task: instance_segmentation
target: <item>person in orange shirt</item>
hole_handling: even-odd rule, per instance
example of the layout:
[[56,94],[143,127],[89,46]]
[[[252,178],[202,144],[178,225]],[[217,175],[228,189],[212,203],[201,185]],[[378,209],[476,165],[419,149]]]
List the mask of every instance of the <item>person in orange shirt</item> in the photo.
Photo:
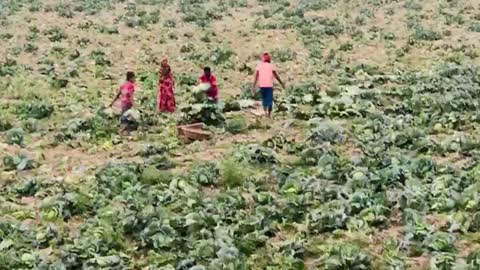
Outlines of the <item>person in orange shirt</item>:
[[260,88],[263,108],[266,116],[270,118],[273,106],[273,79],[275,78],[282,86],[285,90],[285,85],[280,78],[276,71],[275,65],[271,63],[271,56],[267,53],[263,53],[261,59],[262,57],[262,62],[256,68],[256,69],[252,91],[253,96],[255,96],[257,87]]

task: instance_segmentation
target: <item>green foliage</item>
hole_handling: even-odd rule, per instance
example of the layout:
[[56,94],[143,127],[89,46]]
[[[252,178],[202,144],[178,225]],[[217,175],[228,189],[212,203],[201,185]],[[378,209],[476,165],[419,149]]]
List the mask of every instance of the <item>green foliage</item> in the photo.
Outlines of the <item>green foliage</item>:
[[218,184],[218,180],[220,172],[216,164],[214,163],[206,163],[202,164],[199,164],[195,166],[193,166],[189,174],[189,176],[190,180],[204,186],[206,186]]
[[246,132],[248,128],[248,124],[245,118],[241,116],[237,116],[233,118],[226,121],[226,130],[231,133],[234,134],[242,133]]
[[155,155],[159,155],[166,154],[168,153],[169,149],[168,145],[161,144],[155,145],[157,144],[149,144],[145,146],[145,148],[139,151],[138,154],[139,155],[143,157],[147,157]]
[[90,199],[88,195],[83,194],[79,192],[70,192],[64,194],[46,198],[42,201],[41,208],[42,217],[46,220],[50,221],[59,220],[67,220],[73,216],[82,214],[86,212],[90,207]]
[[382,35],[383,39],[388,40],[394,40],[396,39],[396,35],[392,32],[383,32]]
[[207,59],[204,59],[216,65],[233,65],[233,62],[231,62],[231,57],[235,55],[234,51],[228,46],[223,44],[214,48],[211,52]]
[[181,1],[181,10],[184,14],[182,18],[184,22],[190,23],[194,23],[201,27],[205,27],[209,26],[212,20],[218,20],[222,18],[222,7],[212,8],[205,8],[202,2],[188,3],[186,3],[190,1]]
[[112,135],[118,131],[116,125],[118,118],[113,115],[108,113],[103,110],[98,110],[93,116],[86,118],[77,118],[71,119],[65,123],[63,127],[61,127],[60,132],[55,136],[58,141],[66,142],[82,138],[86,140],[91,140],[97,142],[102,139],[106,138],[110,139]]
[[103,51],[99,49],[97,50],[92,51],[90,55],[93,60],[95,61],[95,65],[100,66],[111,66],[112,64],[112,63],[107,57],[104,51]]
[[291,104],[304,104],[315,105],[320,103],[321,99],[319,85],[313,82],[306,82],[299,84],[295,84],[288,87],[286,91],[288,96],[285,101]]
[[318,269],[327,270],[352,269],[371,269],[371,262],[368,255],[366,254],[357,246],[345,243],[339,243],[335,244],[329,244],[319,247],[319,252],[321,252],[321,256],[317,265]]
[[326,123],[321,124],[320,123],[318,127],[313,128],[310,133],[308,140],[313,144],[321,144],[326,142],[334,144],[340,143],[344,142],[344,136],[338,126],[332,124]]
[[28,179],[20,181],[13,186],[13,190],[17,195],[22,196],[34,196],[41,188],[41,183],[35,179]]
[[305,10],[323,10],[328,8],[335,2],[333,2],[329,0],[301,0],[299,4],[299,8]]
[[17,107],[17,113],[21,115],[23,118],[28,119],[28,118],[41,119],[49,117],[54,111],[54,107],[51,105],[45,102],[39,101],[35,101],[37,102],[32,102],[24,103]]
[[37,40],[38,39],[38,35],[40,32],[40,31],[37,26],[29,26],[29,33],[26,37],[26,40],[30,42],[33,42]]
[[385,243],[382,256],[383,258],[383,270],[402,270],[407,269],[407,264],[404,256],[402,256],[399,243],[395,240],[393,238],[389,238]]
[[14,60],[9,58],[6,58],[4,61],[0,61],[0,76],[13,76],[16,72],[17,65],[17,61]]
[[34,0],[33,2],[32,0],[28,9],[31,12],[36,12],[40,11],[42,7],[42,3],[39,1],[38,0]]
[[177,85],[184,86],[194,86],[197,81],[197,76],[193,74],[182,73],[175,75],[175,82]]
[[55,10],[59,16],[67,18],[72,18],[74,17],[74,13],[71,6],[67,4],[62,3],[58,3],[55,7]]
[[290,49],[288,48],[284,49],[276,49],[271,52],[272,57],[274,61],[283,62],[291,61],[295,59],[296,57],[296,53]]
[[19,56],[22,51],[22,48],[18,46],[14,47],[12,47],[8,49],[7,53],[10,55],[17,57]]
[[13,38],[14,36],[10,33],[3,33],[1,34],[0,35],[0,39],[1,39],[5,41],[7,41]]
[[424,28],[423,26],[417,25],[418,26],[414,27],[414,31],[412,34],[412,38],[418,40],[431,41],[440,40],[442,37],[442,35],[434,30]]
[[14,128],[9,130],[8,130],[5,137],[6,137],[6,142],[7,144],[23,146],[24,135],[24,131],[22,129],[18,128]]
[[0,132],[5,131],[6,131],[12,128],[14,126],[11,123],[8,119],[0,119]]
[[194,49],[195,49],[193,44],[191,43],[185,43],[187,44],[182,44],[182,46],[180,48],[180,52],[183,53],[188,53],[194,51]]
[[58,26],[54,26],[50,28],[43,34],[47,35],[48,39],[52,42],[59,42],[67,38],[68,37],[63,28],[62,28]]
[[146,27],[149,25],[155,24],[159,22],[160,20],[160,11],[158,10],[154,10],[148,13],[146,11],[138,9],[137,8],[135,3],[129,3],[127,9],[127,13],[123,16],[120,18],[125,21],[125,24],[129,27],[133,28],[138,27]]
[[217,104],[209,102],[205,102],[207,103],[203,103],[188,105],[181,109],[182,114],[182,118],[181,122],[185,124],[191,124],[195,123],[202,122],[207,125],[221,125],[226,121],[222,112],[222,108]]
[[456,257],[454,254],[450,253],[438,253],[433,256],[430,262],[430,269],[435,270],[443,270],[452,269],[455,265]]
[[33,53],[38,51],[38,46],[32,43],[26,43],[24,46],[24,51],[29,53]]
[[472,22],[468,28],[468,30],[475,32],[480,32],[480,22]]
[[149,185],[153,185],[161,183],[169,183],[173,177],[171,173],[160,170],[153,166],[149,166],[144,168],[141,176],[140,177],[140,181],[145,184]]
[[351,51],[353,49],[353,45],[350,43],[346,43],[342,44],[339,48],[340,51]]
[[419,2],[418,0],[409,0],[404,2],[404,7],[408,9],[417,11],[422,10],[422,6]]
[[55,71],[54,62],[46,57],[41,59],[37,62],[38,66],[38,72],[43,75],[54,75]]
[[427,248],[431,251],[440,252],[451,252],[455,251],[454,242],[454,238],[451,234],[447,233],[439,233],[441,232],[431,235],[425,239],[425,244]]
[[480,254],[478,250],[476,250],[469,253],[466,259],[466,265],[467,263],[466,269],[468,270],[472,270],[478,268],[480,265]]
[[94,15],[100,12],[100,11],[108,9],[112,7],[112,4],[116,1],[102,0],[87,0],[83,1],[74,3],[76,4],[74,10],[79,12],[83,12],[87,14],[88,15]]
[[167,19],[169,20],[165,20],[163,24],[164,27],[171,28],[175,28],[176,26],[176,21],[173,19]]
[[273,164],[277,162],[277,159],[273,150],[256,144],[248,144],[250,145],[241,146],[234,154],[235,158],[239,161],[246,162],[253,164]]
[[115,34],[119,34],[119,31],[117,27],[115,26],[108,27],[106,26],[100,26],[97,28],[100,33],[109,34],[111,35]]
[[222,176],[223,184],[227,187],[234,187],[242,185],[245,180],[247,179],[248,175],[248,170],[246,170],[245,164],[240,163],[230,157],[229,159],[224,159],[220,164],[220,169],[219,167],[221,178]]
[[25,156],[21,155],[14,155],[12,156],[8,155],[3,157],[3,169],[6,171],[10,171],[14,170],[21,171],[30,170],[35,168],[39,165],[34,161]]

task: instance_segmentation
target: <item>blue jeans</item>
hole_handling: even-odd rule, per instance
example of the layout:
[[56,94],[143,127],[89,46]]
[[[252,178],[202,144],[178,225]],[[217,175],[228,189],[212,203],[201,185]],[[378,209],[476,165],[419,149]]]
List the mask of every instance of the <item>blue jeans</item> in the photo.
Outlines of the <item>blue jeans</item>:
[[267,109],[271,111],[273,106],[273,88],[271,87],[263,87],[259,89],[261,90],[262,104],[264,109]]

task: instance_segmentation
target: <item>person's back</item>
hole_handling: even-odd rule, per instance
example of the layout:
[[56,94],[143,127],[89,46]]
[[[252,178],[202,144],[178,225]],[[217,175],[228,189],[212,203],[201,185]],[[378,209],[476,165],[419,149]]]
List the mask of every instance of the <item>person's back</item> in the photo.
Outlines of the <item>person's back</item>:
[[252,88],[252,96],[256,96],[256,87],[260,88],[262,99],[262,103],[266,116],[270,117],[272,111],[273,101],[273,80],[275,77],[284,89],[285,86],[278,75],[276,71],[276,67],[271,62],[271,56],[267,53],[262,54],[262,55],[262,62],[257,65],[255,75],[254,82]]
[[256,69],[258,72],[258,87],[263,88],[269,88],[273,87],[274,72],[276,69],[275,65],[268,62],[263,62],[258,65]]

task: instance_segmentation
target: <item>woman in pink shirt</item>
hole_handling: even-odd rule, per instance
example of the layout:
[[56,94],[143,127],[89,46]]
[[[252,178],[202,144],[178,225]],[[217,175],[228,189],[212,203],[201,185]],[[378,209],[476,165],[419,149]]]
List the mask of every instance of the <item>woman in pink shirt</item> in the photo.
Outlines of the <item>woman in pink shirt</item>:
[[273,104],[273,81],[274,77],[285,89],[285,86],[276,71],[276,67],[271,62],[271,57],[267,52],[262,55],[262,62],[257,66],[253,85],[252,90],[253,97],[256,95],[256,87],[260,88],[262,98],[262,102],[265,113],[267,117],[270,117],[271,115]]
[[134,72],[129,71],[126,75],[126,81],[120,87],[114,99],[110,105],[110,108],[119,98],[121,103],[121,114],[120,121],[123,127],[121,128],[120,132],[125,131],[128,125],[128,119],[124,116],[125,112],[133,107],[133,97],[135,90],[135,76]]

